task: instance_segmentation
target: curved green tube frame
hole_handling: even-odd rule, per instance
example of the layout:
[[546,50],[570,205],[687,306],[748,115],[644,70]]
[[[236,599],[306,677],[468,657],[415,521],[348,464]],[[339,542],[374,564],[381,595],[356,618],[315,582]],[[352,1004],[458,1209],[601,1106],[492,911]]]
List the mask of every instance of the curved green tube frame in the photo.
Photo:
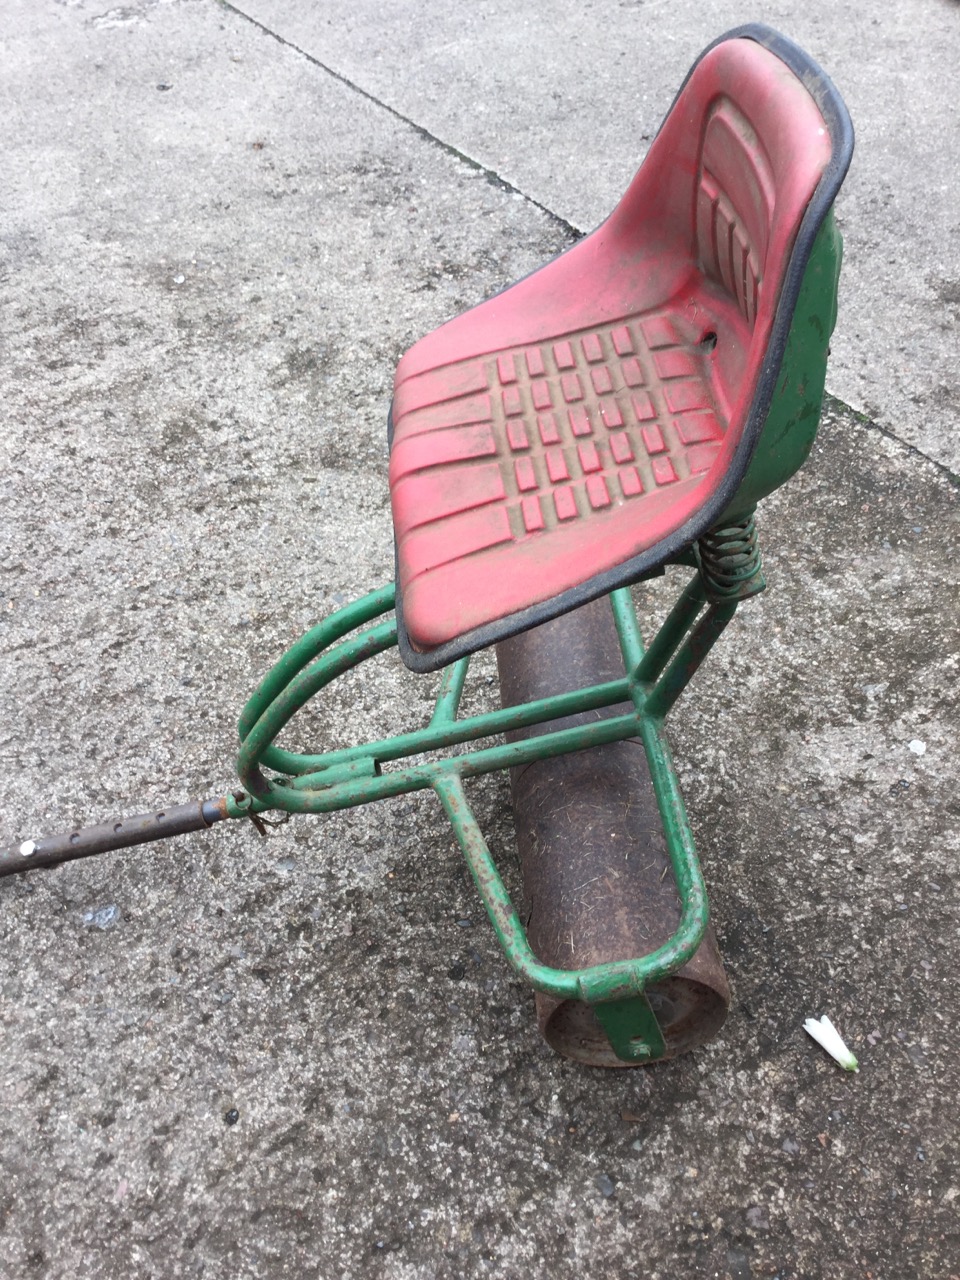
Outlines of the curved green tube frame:
[[[737,608],[738,599],[710,601],[699,573],[688,584],[649,648],[645,648],[628,589],[615,590],[611,598],[626,674],[623,678],[542,700],[461,719],[458,713],[470,659],[465,657],[444,670],[430,723],[414,732],[323,754],[296,753],[276,746],[276,738],[303,706],[340,675],[397,644],[393,585],[375,592],[336,613],[302,637],[269,672],[245,707],[239,722],[241,746],[237,767],[245,791],[227,799],[227,816],[239,818],[270,810],[323,814],[416,790],[434,789],[448,815],[499,940],[511,965],[535,990],[556,997],[584,1000],[594,1007],[620,1059],[640,1063],[663,1055],[664,1039],[644,993],[646,987],[682,967],[696,952],[708,923],[707,895],[663,726],[665,716]],[[464,793],[465,779],[551,756],[632,737],[640,737],[645,749],[682,908],[678,929],[670,940],[646,956],[570,971],[547,967],[537,959]],[[582,726],[555,730],[518,742],[481,744],[512,730],[623,702],[632,704],[632,711]],[[382,766],[425,754],[428,760],[383,770]],[[473,750],[449,752],[464,743],[479,743]]]

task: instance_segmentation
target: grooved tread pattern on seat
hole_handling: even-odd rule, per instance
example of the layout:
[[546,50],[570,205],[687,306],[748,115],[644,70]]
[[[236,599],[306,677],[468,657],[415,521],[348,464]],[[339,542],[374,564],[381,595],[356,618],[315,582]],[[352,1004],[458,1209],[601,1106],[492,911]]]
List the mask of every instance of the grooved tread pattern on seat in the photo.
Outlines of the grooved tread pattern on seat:
[[[776,201],[776,190],[769,159],[749,122],[728,97],[717,101],[705,129],[697,194],[697,229],[699,256],[709,275],[722,282],[730,295],[735,298],[746,321],[752,325],[756,318],[770,225]],[[735,188],[736,198],[729,193]]]
[[[674,491],[688,491],[712,467],[726,428],[707,379],[707,356],[676,316],[663,309],[546,341],[445,366],[420,377],[398,400],[391,470],[395,523],[404,591],[421,575],[458,562],[467,592],[479,557],[493,548],[550,538],[559,527],[597,519],[642,526],[646,507],[661,510]],[[510,573],[510,563],[500,557],[502,572]]]

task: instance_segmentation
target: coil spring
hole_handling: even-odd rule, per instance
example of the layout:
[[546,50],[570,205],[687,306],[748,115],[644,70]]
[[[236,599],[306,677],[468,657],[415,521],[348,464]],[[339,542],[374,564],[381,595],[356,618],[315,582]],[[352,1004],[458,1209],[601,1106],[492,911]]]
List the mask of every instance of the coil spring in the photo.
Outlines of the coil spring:
[[697,556],[701,575],[709,597],[719,599],[744,598],[762,591],[765,585],[762,573],[760,549],[753,515],[737,522],[709,530],[697,543]]

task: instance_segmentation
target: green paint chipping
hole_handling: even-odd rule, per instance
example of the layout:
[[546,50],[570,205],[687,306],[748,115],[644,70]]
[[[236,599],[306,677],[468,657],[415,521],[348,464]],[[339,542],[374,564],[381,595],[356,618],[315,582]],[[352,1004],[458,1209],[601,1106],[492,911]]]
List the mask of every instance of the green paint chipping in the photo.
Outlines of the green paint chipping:
[[807,457],[815,439],[821,415],[829,344],[837,318],[837,295],[842,256],[842,241],[831,210],[824,220],[814,243],[801,285],[776,385],[761,434],[736,496],[718,525],[749,515],[759,500],[773,492],[798,470]]

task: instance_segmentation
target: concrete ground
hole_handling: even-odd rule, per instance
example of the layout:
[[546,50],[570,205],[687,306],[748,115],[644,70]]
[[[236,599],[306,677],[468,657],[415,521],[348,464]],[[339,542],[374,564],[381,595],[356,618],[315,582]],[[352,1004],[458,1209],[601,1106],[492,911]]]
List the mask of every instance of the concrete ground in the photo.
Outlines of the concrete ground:
[[[4,1277],[385,1277],[698,1277],[863,1280],[960,1277],[958,1130],[957,770],[960,154],[952,92],[960,35],[956,0],[913,0],[882,6],[647,2],[421,4],[184,0],[6,0],[0,85],[3,122],[0,584],[0,843],[230,788],[237,712],[264,670],[307,625],[393,574],[384,421],[395,361],[419,335],[542,262],[600,219],[621,192],[691,60],[723,28],[759,16],[801,41],[834,75],[858,127],[858,156],[838,208],[847,256],[823,428],[810,463],[761,513],[770,592],[744,608],[674,722],[673,737],[735,1000],[720,1037],[691,1056],[652,1069],[605,1073],[558,1060],[537,1036],[530,994],[509,973],[436,803],[418,797],[258,834],[246,825],[0,882],[0,1274]],[[327,742],[417,721],[433,687],[388,663],[369,685],[350,680],[312,718],[304,739]],[[846,1076],[800,1031],[804,1017],[831,1015],[862,1062]],[[478,789],[480,816],[507,864],[512,838],[502,783]],[[489,663],[480,665],[479,695],[492,696]]]

